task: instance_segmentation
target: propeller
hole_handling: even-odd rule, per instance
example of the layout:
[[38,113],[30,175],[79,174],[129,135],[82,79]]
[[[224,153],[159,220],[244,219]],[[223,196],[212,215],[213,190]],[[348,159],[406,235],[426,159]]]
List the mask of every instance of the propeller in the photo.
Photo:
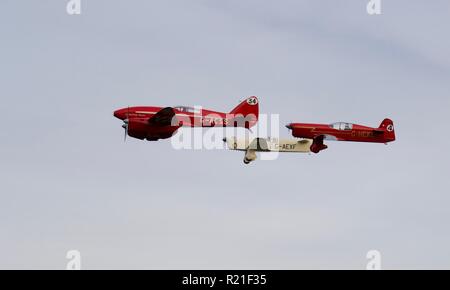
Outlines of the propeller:
[[122,126],[124,129],[125,134],[124,135],[124,141],[125,143],[127,138],[128,132],[128,127],[129,121],[130,120],[126,119],[125,118],[124,123]]
[[127,118],[123,120],[124,124],[123,123],[122,128],[124,128],[124,142],[126,142],[127,137],[128,133],[129,121],[129,106],[127,109]]

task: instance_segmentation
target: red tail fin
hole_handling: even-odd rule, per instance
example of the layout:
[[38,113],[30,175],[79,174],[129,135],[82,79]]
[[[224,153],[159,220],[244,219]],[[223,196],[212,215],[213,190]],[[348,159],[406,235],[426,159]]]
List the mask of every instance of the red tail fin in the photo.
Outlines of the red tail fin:
[[382,129],[386,131],[385,135],[388,140],[390,141],[394,141],[395,139],[395,130],[393,121],[390,119],[387,118],[383,120],[379,127],[379,129]]
[[258,122],[259,114],[259,101],[256,95],[248,98],[233,109],[229,114],[232,115],[235,120],[240,120],[244,119],[244,123],[238,122],[234,122],[239,124],[234,124],[234,126],[249,128],[253,127]]

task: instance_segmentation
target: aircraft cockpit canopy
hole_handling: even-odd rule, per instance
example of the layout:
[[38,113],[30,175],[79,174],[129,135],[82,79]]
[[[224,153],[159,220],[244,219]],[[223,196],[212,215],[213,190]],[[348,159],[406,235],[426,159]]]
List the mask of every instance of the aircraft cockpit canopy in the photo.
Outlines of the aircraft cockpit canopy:
[[330,127],[336,130],[352,130],[353,128],[353,124],[344,122],[338,122],[330,125]]
[[200,109],[198,108],[186,106],[176,106],[173,108],[181,112],[188,113],[199,113],[200,111]]

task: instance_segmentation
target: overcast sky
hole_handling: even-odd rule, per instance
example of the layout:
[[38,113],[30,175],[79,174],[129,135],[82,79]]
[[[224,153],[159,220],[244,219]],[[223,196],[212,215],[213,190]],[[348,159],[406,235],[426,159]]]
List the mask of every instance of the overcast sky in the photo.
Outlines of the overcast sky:
[[[449,135],[450,113],[450,2],[446,0],[425,1],[411,0],[382,1],[382,15],[369,16],[366,11],[367,1],[356,0],[340,1],[267,1],[245,0],[140,1],[82,0],[82,15],[70,16],[66,13],[66,0],[1,0],[0,5],[0,101],[2,112],[0,163],[0,268],[66,268],[66,251],[73,249],[81,251],[83,268],[144,269],[224,269],[229,268],[250,269],[365,268],[367,251],[374,249],[381,251],[383,268],[450,268],[450,180]],[[290,122],[323,122],[348,121],[376,127],[387,116],[396,123],[397,141],[388,145],[333,142],[320,155],[287,154],[274,161],[257,161],[248,166],[242,164],[243,153],[234,151],[173,150],[169,140],[147,142],[130,138],[124,144],[122,123],[111,115],[113,110],[130,105],[201,105],[210,109],[228,112],[244,98],[251,95],[259,96],[261,113],[279,113],[281,125]],[[282,137],[290,137],[288,130],[281,127]]]

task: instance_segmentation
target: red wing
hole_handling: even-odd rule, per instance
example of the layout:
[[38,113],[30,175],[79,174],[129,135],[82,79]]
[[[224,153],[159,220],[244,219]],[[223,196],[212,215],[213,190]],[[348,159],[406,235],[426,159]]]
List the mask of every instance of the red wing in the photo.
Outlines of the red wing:
[[174,116],[176,119],[176,115],[174,109],[171,107],[166,107],[157,112],[154,116],[149,119],[148,122],[150,125],[159,126],[177,126],[177,123],[175,118],[174,120]]

